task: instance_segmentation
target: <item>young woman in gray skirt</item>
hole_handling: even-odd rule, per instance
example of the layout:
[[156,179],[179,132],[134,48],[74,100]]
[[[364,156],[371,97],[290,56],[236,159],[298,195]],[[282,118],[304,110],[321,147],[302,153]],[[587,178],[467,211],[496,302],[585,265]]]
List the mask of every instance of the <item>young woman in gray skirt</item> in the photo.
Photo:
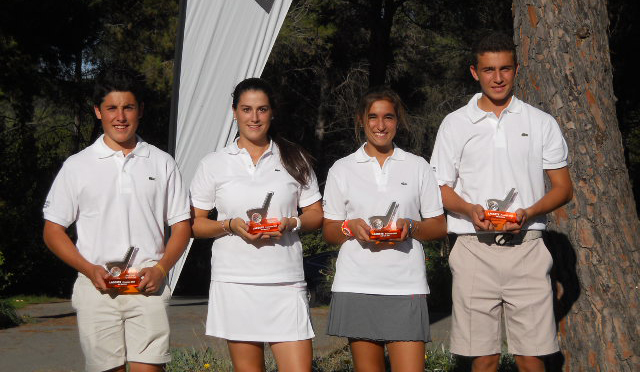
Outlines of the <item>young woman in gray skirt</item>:
[[[406,130],[406,114],[399,96],[389,88],[374,88],[361,98],[357,108],[355,129],[357,138],[363,129],[367,140],[356,152],[336,161],[329,172],[325,186],[323,236],[328,243],[341,245],[333,287],[328,328],[328,334],[348,338],[356,371],[385,371],[384,348],[386,344],[393,371],[424,371],[425,342],[430,341],[429,321],[426,296],[429,292],[426,278],[425,257],[419,240],[439,239],[446,234],[446,225],[439,189],[432,170],[425,159],[402,150],[393,143],[396,132]],[[376,240],[374,227],[390,234],[397,230],[397,236],[387,240]]]

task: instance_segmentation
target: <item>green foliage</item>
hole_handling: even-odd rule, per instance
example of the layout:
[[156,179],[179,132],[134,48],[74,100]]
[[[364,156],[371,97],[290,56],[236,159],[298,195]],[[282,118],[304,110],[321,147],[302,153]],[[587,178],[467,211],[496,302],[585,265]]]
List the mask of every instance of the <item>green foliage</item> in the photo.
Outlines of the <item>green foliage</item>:
[[4,300],[0,300],[0,329],[2,329],[16,326],[22,323],[21,318],[17,314],[14,308],[10,301]]
[[448,248],[445,240],[424,242],[423,247],[425,254],[425,262],[427,275],[427,279],[431,293],[427,296],[430,311],[437,312],[447,312],[451,311],[451,289],[452,279],[450,269],[448,263]]
[[340,246],[330,245],[323,239],[321,230],[315,230],[317,231],[308,232],[300,234],[300,238],[303,248],[303,255],[306,256],[327,251],[334,251],[339,249]]

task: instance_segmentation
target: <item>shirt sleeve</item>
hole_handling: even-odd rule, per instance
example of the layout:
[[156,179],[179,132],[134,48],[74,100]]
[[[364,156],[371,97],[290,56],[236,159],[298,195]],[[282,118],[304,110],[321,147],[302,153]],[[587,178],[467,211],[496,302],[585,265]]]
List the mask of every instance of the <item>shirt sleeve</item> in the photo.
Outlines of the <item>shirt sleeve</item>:
[[172,158],[171,160],[173,168],[167,180],[167,188],[166,195],[167,195],[166,204],[165,221],[169,227],[178,222],[186,220],[190,218],[189,196],[176,163]]
[[450,121],[448,115],[443,121],[438,131],[435,142],[430,162],[434,172],[438,186],[446,185],[453,188],[458,176],[458,172],[461,155],[459,150],[456,149],[455,143],[455,135],[451,129]]
[[329,171],[325,186],[323,204],[324,214],[324,218],[341,221],[346,219],[346,198],[336,175],[335,165]]
[[549,120],[545,122],[545,127],[543,149],[543,169],[558,169],[567,166],[568,151],[568,147],[557,122],[553,117],[549,116]]
[[70,173],[66,161],[57,175],[47,196],[43,208],[43,213],[44,219],[63,226],[66,228],[76,221],[78,214],[78,197],[72,182],[74,178]]
[[420,159],[423,165],[421,185],[420,192],[420,213],[422,218],[430,218],[438,216],[444,213],[440,189],[434,172],[429,164],[424,159]]
[[322,198],[322,196],[320,193],[317,178],[314,172],[312,170],[310,174],[310,179],[306,186],[301,186],[300,197],[299,195],[298,205],[300,208],[308,206],[316,202]]
[[195,208],[206,210],[210,210],[216,207],[216,183],[214,175],[207,164],[206,158],[201,161],[190,185],[191,203]]

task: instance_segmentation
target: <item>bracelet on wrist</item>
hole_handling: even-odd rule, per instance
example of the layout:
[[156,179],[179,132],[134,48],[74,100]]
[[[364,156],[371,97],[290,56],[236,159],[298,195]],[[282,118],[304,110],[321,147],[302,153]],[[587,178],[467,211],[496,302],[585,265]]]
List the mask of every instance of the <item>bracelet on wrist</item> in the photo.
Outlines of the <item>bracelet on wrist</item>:
[[412,219],[408,219],[408,225],[409,223],[408,230],[408,235],[411,239],[412,238],[414,230],[414,221]]
[[224,236],[229,235],[232,235],[231,231],[225,226],[225,222],[227,222],[227,220],[223,220],[219,221],[221,224],[222,229],[224,233],[223,237]]
[[353,237],[354,235],[350,228],[348,226],[348,222],[351,220],[344,220],[341,226],[341,229],[343,234],[348,237]]
[[234,219],[230,219],[226,220],[228,221],[228,230],[230,235],[236,235],[236,234],[233,230],[231,224],[233,220]]
[[294,227],[289,231],[293,232],[296,232],[300,230],[302,226],[302,223],[300,218],[298,217],[290,217],[296,221],[296,226]]
[[155,267],[157,267],[162,273],[164,278],[168,277],[167,276],[167,271],[165,269],[161,264],[157,263],[156,263]]

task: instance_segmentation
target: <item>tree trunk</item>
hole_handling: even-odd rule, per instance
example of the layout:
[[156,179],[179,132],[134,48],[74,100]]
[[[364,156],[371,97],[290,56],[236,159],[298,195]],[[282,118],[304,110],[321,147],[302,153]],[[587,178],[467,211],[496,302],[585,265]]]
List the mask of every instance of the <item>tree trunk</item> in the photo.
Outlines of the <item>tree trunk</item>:
[[395,14],[398,8],[405,0],[371,0],[369,11],[370,22],[369,27],[370,31],[369,50],[369,87],[383,85],[386,81],[386,76],[387,70],[393,59],[390,40],[391,40],[391,31]]
[[639,307],[640,255],[640,225],[624,159],[622,141],[616,117],[607,29],[609,24],[606,3],[600,0],[513,0],[515,40],[520,61],[520,68],[516,94],[525,101],[551,114],[558,120],[569,146],[569,166],[575,188],[574,201],[553,213],[548,239],[554,254],[558,303],[556,310],[560,345],[565,371],[640,371],[640,311]]

